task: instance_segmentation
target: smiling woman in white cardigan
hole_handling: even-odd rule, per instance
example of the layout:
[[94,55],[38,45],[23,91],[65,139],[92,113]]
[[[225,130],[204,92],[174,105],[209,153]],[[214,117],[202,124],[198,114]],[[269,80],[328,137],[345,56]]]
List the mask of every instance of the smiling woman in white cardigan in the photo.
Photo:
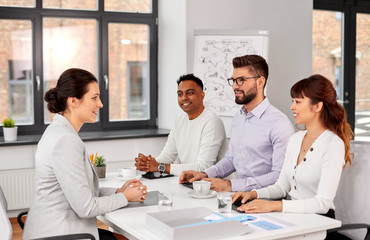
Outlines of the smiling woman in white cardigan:
[[[248,192],[238,192],[233,195],[233,202],[241,199],[243,204],[249,199],[256,199],[241,206],[239,210],[251,213],[256,213],[278,211],[296,213],[316,213],[334,217],[334,207],[333,203],[343,167],[347,162],[351,163],[349,150],[352,133],[350,126],[346,121],[346,114],[344,108],[338,104],[335,90],[331,82],[321,75],[313,75],[296,83],[291,89],[292,103],[291,107],[296,123],[305,125],[307,130],[298,132],[291,137],[287,147],[284,165],[276,183],[268,187]],[[271,199],[276,201],[262,200]]]
[[36,178],[36,197],[29,211],[23,234],[24,239],[32,239],[60,235],[78,233],[92,233],[96,239],[117,239],[111,232],[98,230],[96,216],[112,211],[125,206],[131,201],[144,201],[147,194],[146,187],[138,180],[131,180],[127,182],[119,189],[99,188],[98,178],[92,167],[84,144],[78,134],[79,130],[85,122],[95,123],[99,109],[103,107],[99,97],[100,93],[96,78],[90,72],[80,69],[68,69],[60,77],[55,88],[50,89],[45,95],[45,100],[50,112],[55,113],[53,121],[47,128],[38,144],[35,158]]

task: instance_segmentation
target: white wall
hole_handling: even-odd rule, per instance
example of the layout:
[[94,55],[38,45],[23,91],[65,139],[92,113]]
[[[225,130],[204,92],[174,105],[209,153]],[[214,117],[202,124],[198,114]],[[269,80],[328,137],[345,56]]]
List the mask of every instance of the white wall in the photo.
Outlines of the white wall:
[[[291,99],[289,94],[291,86],[297,81],[311,74],[312,48],[312,14],[313,4],[311,0],[207,0],[186,0],[186,42],[175,40],[178,44],[176,52],[159,50],[159,64],[166,67],[159,70],[159,94],[169,91],[176,92],[176,85],[171,89],[166,86],[173,79],[162,77],[168,74],[168,70],[177,77],[177,75],[183,74],[185,63],[180,69],[179,64],[180,59],[186,60],[186,71],[193,72],[194,44],[193,32],[197,29],[234,30],[268,30],[270,34],[269,41],[269,58],[270,76],[268,80],[267,92],[270,102],[288,115],[293,123],[293,119],[290,109]],[[171,93],[160,97],[159,112],[159,127],[167,128],[173,119],[173,110],[179,107],[175,106],[176,98]],[[160,41],[170,41],[164,38],[164,33],[174,28],[178,29],[174,34],[170,34],[171,38],[184,29],[184,23],[180,19],[183,13],[182,9],[175,8],[172,13],[178,19],[171,23],[171,29],[160,21]],[[163,3],[159,11],[160,15],[169,11],[167,3]],[[173,2],[172,5],[177,4],[182,7],[185,0],[168,0],[163,2]],[[186,54],[177,55],[184,47],[186,47]]]
[[174,118],[179,111],[181,111],[177,103],[177,85],[176,81],[180,76],[186,72],[186,62],[187,58],[186,47],[186,0],[159,0],[159,38],[158,61],[159,61],[158,72],[158,124],[160,128],[170,129],[172,125]]
[[[151,154],[154,156],[158,156],[164,146],[167,139],[166,137],[156,137],[152,138],[125,139],[117,140],[93,141],[85,142],[87,153],[93,153],[97,152],[105,157],[108,163],[111,162],[134,161],[135,156],[140,152],[146,154]],[[34,157],[37,145],[26,145],[24,146],[19,146],[1,147],[0,150],[1,159],[0,170],[29,169],[34,168]]]

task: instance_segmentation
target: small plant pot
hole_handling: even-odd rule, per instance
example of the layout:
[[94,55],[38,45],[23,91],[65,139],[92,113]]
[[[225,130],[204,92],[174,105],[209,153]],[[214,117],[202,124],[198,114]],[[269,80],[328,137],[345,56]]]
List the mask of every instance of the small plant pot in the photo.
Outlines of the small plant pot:
[[17,127],[9,128],[4,128],[3,126],[4,141],[8,142],[9,141],[16,141],[17,139],[17,129],[18,129]]
[[98,167],[94,166],[95,171],[97,174],[99,178],[105,178],[106,176],[106,166],[102,167]]

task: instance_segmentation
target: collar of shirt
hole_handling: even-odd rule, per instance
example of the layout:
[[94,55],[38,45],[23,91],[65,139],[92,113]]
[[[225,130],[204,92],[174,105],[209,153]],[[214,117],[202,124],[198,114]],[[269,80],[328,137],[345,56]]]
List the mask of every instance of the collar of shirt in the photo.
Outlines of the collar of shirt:
[[66,126],[68,129],[73,130],[73,132],[77,134],[78,136],[78,134],[75,129],[74,129],[72,125],[68,120],[67,118],[66,118],[62,115],[58,113],[56,113],[53,118],[53,121]]
[[248,118],[252,118],[250,117],[256,116],[257,118],[261,118],[261,117],[266,110],[270,105],[269,101],[266,96],[265,99],[252,110],[253,111],[247,112],[247,111],[243,105],[241,109],[240,110],[240,114],[242,115],[244,115]]

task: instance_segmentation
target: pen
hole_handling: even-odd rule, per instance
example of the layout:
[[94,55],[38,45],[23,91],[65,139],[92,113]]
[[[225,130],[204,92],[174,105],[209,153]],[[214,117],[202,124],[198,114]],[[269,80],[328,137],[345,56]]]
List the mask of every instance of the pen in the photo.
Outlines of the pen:
[[95,165],[95,164],[98,152],[96,152],[93,164],[94,167]]

